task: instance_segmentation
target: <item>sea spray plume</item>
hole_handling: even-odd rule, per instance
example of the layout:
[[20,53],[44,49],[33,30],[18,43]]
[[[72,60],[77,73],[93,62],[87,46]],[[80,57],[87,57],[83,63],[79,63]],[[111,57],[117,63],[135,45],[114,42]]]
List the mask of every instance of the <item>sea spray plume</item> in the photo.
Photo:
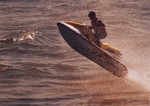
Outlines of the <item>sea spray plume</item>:
[[150,90],[150,84],[149,86],[150,79],[148,75],[146,74],[148,73],[139,73],[140,71],[135,70],[137,71],[133,70],[129,70],[128,75],[127,77],[131,80],[143,86],[145,89]]

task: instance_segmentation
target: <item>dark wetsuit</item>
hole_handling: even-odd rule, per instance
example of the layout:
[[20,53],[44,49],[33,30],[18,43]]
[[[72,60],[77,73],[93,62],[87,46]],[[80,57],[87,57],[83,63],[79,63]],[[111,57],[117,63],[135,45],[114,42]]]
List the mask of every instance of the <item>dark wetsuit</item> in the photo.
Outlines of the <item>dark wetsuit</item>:
[[96,40],[97,45],[100,46],[100,39],[102,39],[106,37],[107,36],[107,32],[106,31],[105,26],[100,19],[99,21],[98,18],[96,18],[91,21],[92,28],[94,31],[94,36]]

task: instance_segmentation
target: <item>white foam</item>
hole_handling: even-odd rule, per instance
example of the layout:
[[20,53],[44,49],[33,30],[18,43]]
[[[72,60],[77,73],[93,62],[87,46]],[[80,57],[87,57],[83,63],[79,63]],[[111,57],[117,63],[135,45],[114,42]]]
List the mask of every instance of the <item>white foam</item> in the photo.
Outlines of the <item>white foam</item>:
[[38,32],[39,31],[23,31],[21,34],[13,39],[14,42],[18,41],[29,40],[29,39],[33,40]]

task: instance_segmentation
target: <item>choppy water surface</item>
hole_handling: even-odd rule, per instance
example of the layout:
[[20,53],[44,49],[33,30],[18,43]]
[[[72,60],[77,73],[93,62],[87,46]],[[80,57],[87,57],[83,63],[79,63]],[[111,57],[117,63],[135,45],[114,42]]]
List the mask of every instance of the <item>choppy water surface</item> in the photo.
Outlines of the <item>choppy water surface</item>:
[[[0,0],[0,75],[0,105],[3,106],[149,106],[149,93],[150,85],[149,87],[150,75],[150,45],[149,47],[150,39],[149,33],[150,21],[150,0],[112,0],[114,1],[106,0],[66,0]],[[56,23],[63,20],[67,20],[83,22],[90,25],[90,22],[87,15],[90,10],[96,11],[98,17],[104,21],[109,35],[103,42],[106,42],[118,48],[122,51],[123,55],[124,64],[128,67],[129,71],[127,78],[123,79],[118,78],[87,59],[76,52],[69,47],[60,35]]]

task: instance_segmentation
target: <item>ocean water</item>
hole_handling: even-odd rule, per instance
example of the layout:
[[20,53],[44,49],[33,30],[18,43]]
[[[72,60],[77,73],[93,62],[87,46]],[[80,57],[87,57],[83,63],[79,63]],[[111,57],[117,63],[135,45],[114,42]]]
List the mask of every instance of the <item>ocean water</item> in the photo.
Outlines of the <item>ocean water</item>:
[[[149,86],[150,78],[150,45],[149,47],[150,39],[150,34],[149,30],[150,24],[150,0],[73,0],[0,0],[0,106],[149,106],[150,96],[150,84]],[[129,72],[127,78],[118,78],[102,68],[76,52],[64,41],[59,32],[56,23],[65,20],[76,21],[90,24],[90,21],[87,16],[88,12],[93,10],[97,13],[97,17],[105,23],[108,34],[107,38],[102,40],[102,42],[106,42],[121,50],[123,55],[123,62],[128,68]]]

